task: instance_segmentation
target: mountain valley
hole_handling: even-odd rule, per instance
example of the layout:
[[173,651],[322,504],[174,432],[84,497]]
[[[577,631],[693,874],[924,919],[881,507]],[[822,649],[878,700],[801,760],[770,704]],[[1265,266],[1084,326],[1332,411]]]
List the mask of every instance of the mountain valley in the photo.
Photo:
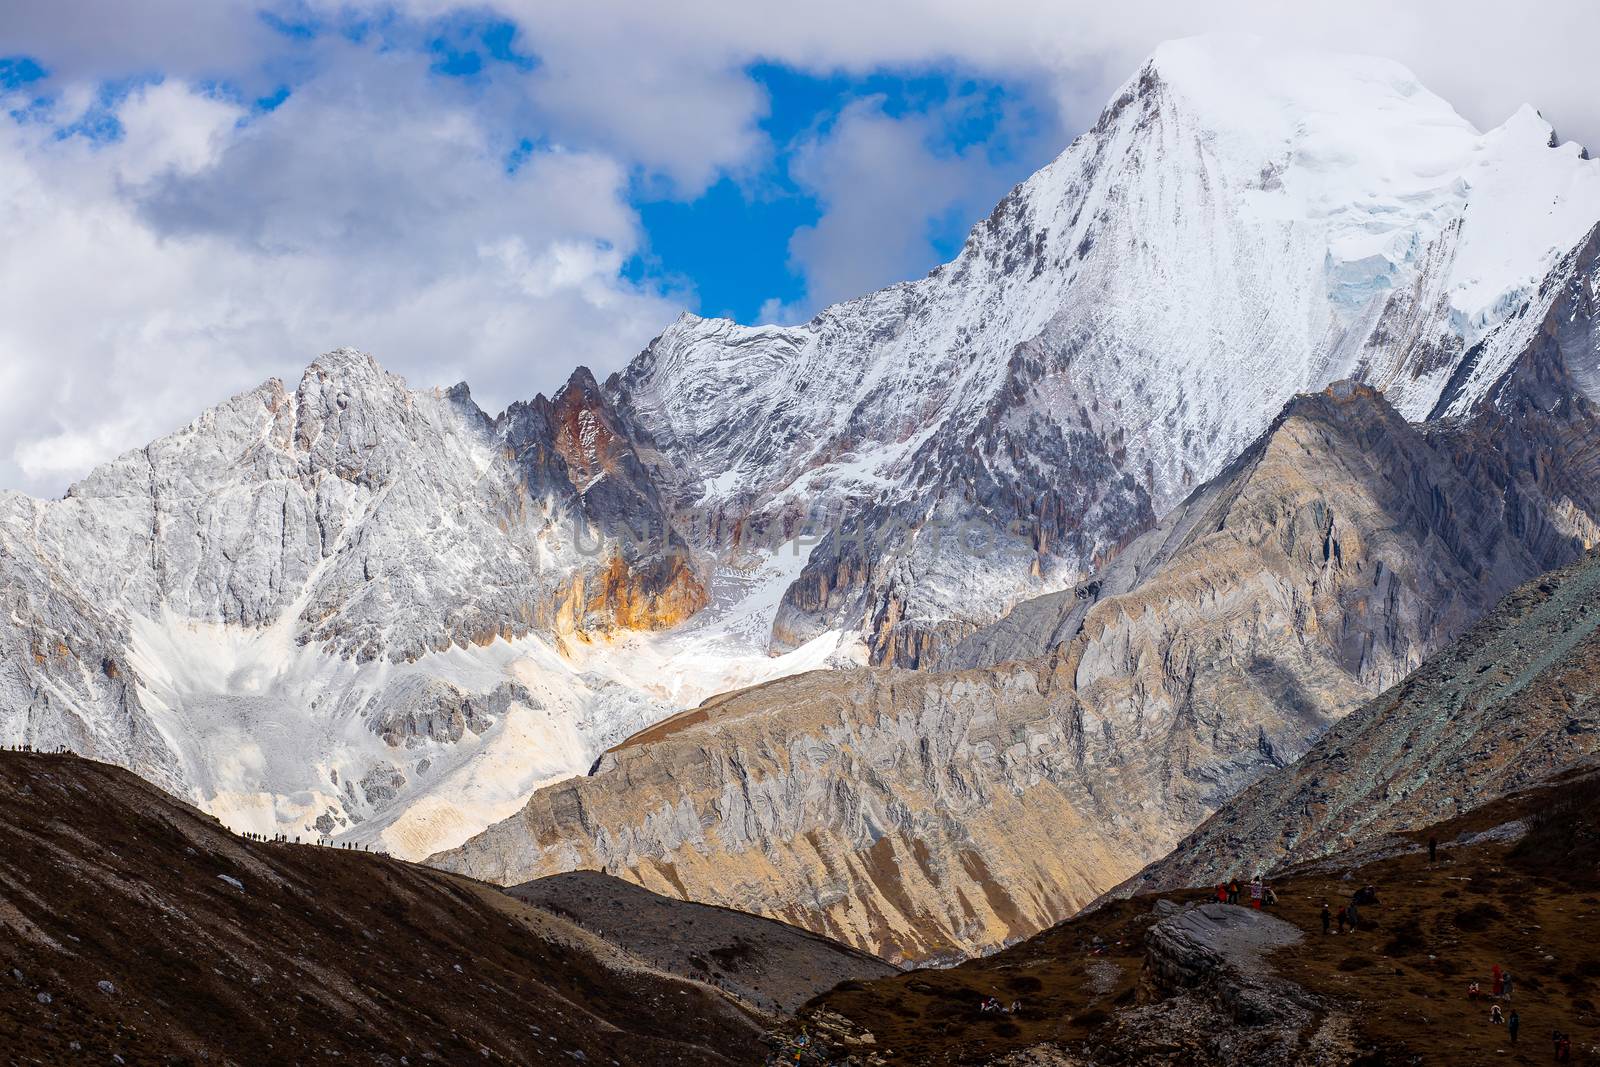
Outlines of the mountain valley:
[[[996,1067],[1534,1062],[1460,995],[1494,961],[1518,972],[1528,1043],[1576,1028],[1579,1062],[1600,1057],[1588,924],[1595,914],[1600,596],[1600,163],[1529,107],[1482,132],[1395,62],[1214,34],[1160,45],[1062,154],[1011,190],[943,266],[784,326],[682,315],[613,375],[576,367],[561,388],[490,414],[466,386],[414,387],[364,351],[342,347],[204,411],[187,426],[97,467],[54,500],[0,490],[0,903],[0,1044],[41,1062],[226,1063],[992,1064]],[[1318,908],[1371,881],[1384,900],[1354,934],[1323,935]],[[1215,884],[1261,876],[1277,886],[1276,911],[1216,903]]]

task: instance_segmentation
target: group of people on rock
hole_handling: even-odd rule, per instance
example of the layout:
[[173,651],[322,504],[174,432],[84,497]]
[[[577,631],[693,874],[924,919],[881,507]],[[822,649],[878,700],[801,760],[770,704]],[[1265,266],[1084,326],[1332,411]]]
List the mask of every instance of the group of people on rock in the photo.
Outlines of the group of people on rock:
[[815,1045],[809,1032],[803,1026],[799,1032],[781,1040],[777,1049],[767,1060],[768,1065],[817,1064],[825,1062],[824,1053]]
[[1345,933],[1347,924],[1352,933],[1358,928],[1360,921],[1360,908],[1364,905],[1377,905],[1379,901],[1376,886],[1368,884],[1353,892],[1349,902],[1336,911],[1332,910],[1328,901],[1324,900],[1321,905],[1321,916],[1322,930],[1325,935],[1332,933],[1336,918],[1338,935]]
[[1258,876],[1243,886],[1236,880],[1218,884],[1215,891],[1216,902],[1242,906],[1244,897],[1248,894],[1249,906],[1257,910],[1278,904],[1277,894],[1271,885]]
[[64,745],[45,748],[28,743],[4,746],[5,751],[26,753],[72,755],[74,754],[70,748]]

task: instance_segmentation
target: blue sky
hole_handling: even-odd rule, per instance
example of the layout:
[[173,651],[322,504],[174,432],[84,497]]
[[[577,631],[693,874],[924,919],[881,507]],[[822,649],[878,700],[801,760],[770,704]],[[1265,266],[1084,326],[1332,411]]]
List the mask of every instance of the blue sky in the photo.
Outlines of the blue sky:
[[[814,0],[805,6],[764,0],[608,0],[590,5],[511,0],[62,0],[0,7],[0,377],[0,486],[54,494],[97,462],[171,431],[208,406],[276,375],[292,383],[314,355],[340,345],[360,346],[419,388],[467,380],[487,410],[558,388],[576,364],[616,372],[684,309],[746,321],[801,321],[826,304],[921,274],[955,254],[966,231],[1014,184],[1061,151],[1160,40],[1202,32],[1251,32],[1392,56],[1485,127],[1532,99],[1568,137],[1600,136],[1587,43],[1600,33],[1600,8],[1558,0],[1511,24],[1471,2],[1358,0],[1326,10],[1245,0],[1135,0],[1113,7],[1076,0]],[[1471,60],[1492,44],[1495,64]]]
[[[817,73],[761,60],[741,69],[762,97],[755,123],[764,144],[755,157],[716,174],[704,189],[686,189],[643,164],[632,168],[628,198],[643,228],[643,243],[624,265],[623,276],[634,284],[674,290],[697,312],[756,323],[780,307],[790,318],[818,309],[804,264],[791,255],[789,242],[797,230],[818,225],[827,208],[821,191],[792,172],[795,153],[825,142],[847,108],[862,101],[897,123],[921,119],[927,153],[944,158],[982,158],[982,173],[948,203],[907,205],[919,212],[920,246],[880,275],[877,285],[916,276],[955,254],[969,226],[1011,186],[1061,149],[1054,107],[1038,83],[972,74],[947,61],[916,68]],[[392,15],[355,18],[290,17],[269,12],[260,16],[269,27],[308,51],[330,34],[383,50],[417,49],[430,55],[429,75],[473,84],[538,68],[538,44],[509,20],[482,12],[468,12],[411,23]],[[551,144],[550,131],[511,113],[500,132],[512,145],[507,164],[514,167],[531,151]],[[294,92],[287,81],[257,102],[276,107]],[[292,54],[278,60],[277,69],[293,73],[297,62]]]
[[849,106],[865,102],[893,121],[927,118],[927,152],[947,158],[982,157],[983,171],[969,191],[918,219],[925,242],[905,270],[884,272],[879,285],[913,277],[954,256],[971,225],[1012,186],[1060,150],[1048,102],[1037,101],[1032,87],[943,69],[919,72],[885,71],[864,75],[816,75],[773,64],[756,64],[746,71],[767,96],[767,112],[758,123],[771,148],[755,172],[724,175],[701,194],[688,199],[653,187],[648,179],[635,182],[634,199],[647,235],[647,246],[627,264],[628,276],[645,282],[655,276],[694,285],[702,314],[728,316],[749,324],[763,319],[762,308],[774,302],[814,311],[803,266],[791,257],[789,243],[796,230],[817,226],[827,207],[819,190],[791,172],[797,151],[826,140]]

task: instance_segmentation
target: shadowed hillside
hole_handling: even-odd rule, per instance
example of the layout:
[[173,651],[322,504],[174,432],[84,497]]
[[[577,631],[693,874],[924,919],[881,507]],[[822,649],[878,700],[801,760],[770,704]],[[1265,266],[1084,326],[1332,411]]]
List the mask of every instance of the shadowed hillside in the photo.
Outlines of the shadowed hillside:
[[711,983],[766,1011],[791,1012],[816,995],[847,979],[884,977],[899,970],[877,958],[801,928],[735,910],[662,896],[622,880],[596,871],[576,871],[532,881],[506,890],[510,895],[578,923],[587,930],[667,972]]
[[750,1011],[709,986],[665,975],[567,921],[477,883],[363,852],[241,840],[207,817],[122,770],[69,756],[4,753],[0,766],[0,1043],[7,1062],[165,1064],[404,1063],[717,1065],[759,1061],[761,1025]]

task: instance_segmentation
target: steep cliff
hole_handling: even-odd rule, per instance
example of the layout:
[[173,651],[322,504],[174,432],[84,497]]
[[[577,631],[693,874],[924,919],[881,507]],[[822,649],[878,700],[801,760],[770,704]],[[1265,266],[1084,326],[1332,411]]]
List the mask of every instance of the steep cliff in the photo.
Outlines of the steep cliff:
[[1118,888],[1118,894],[1207,882],[1320,858],[1453,818],[1593,761],[1600,752],[1600,718],[1596,714],[1600,678],[1600,558],[1594,557],[1534,580],[1514,592],[1459,641],[1432,657],[1421,669],[1332,728],[1294,764],[1262,779],[1224,806],[1164,858]]

